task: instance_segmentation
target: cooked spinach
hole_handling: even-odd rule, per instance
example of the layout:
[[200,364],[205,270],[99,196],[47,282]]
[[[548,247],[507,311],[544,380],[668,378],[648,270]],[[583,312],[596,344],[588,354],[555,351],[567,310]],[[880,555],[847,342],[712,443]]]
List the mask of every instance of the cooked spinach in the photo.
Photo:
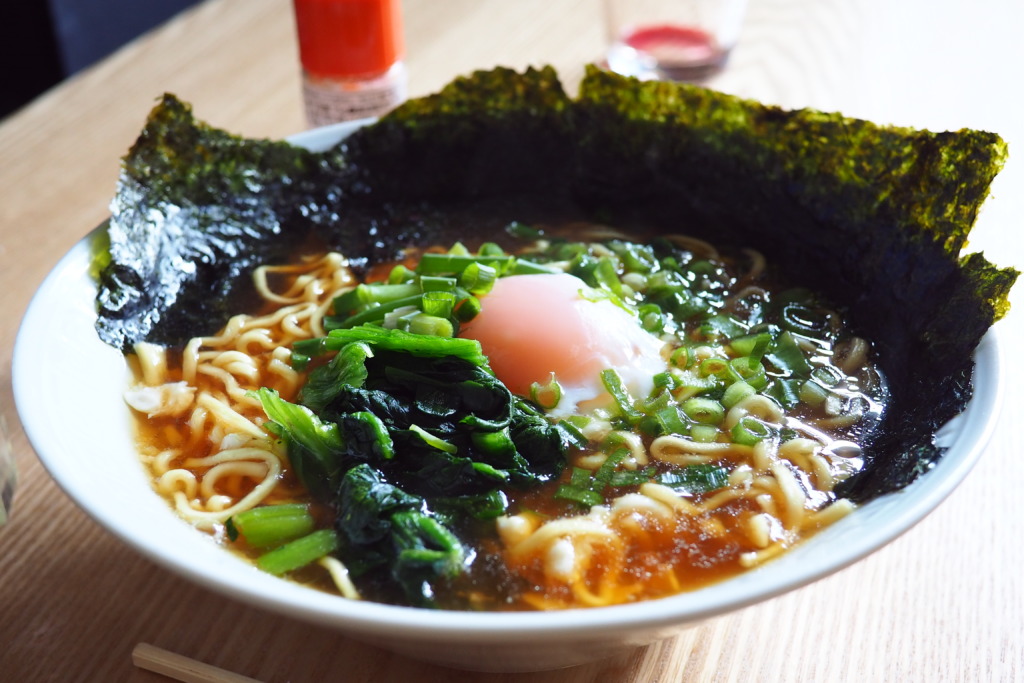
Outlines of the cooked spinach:
[[[359,326],[345,331],[344,344],[329,362],[313,370],[299,400],[306,405],[286,402],[268,388],[257,393],[272,424],[271,429],[285,441],[290,462],[299,478],[315,498],[335,509],[335,529],[340,540],[339,556],[356,575],[375,571],[402,590],[406,600],[418,605],[432,605],[433,585],[461,571],[466,554],[451,526],[458,523],[460,513],[476,519],[490,519],[503,513],[507,505],[501,488],[534,486],[561,473],[569,446],[580,445],[575,430],[542,418],[529,404],[513,396],[488,370],[476,342],[454,339],[425,340],[402,331]],[[444,355],[445,348],[461,355]]]
[[408,493],[388,482],[370,465],[363,463],[349,469],[343,477],[334,502],[337,512],[334,527],[340,541],[338,555],[353,575],[359,577],[375,572],[384,574],[402,593],[407,601],[417,606],[433,606],[434,583],[453,577],[463,570],[468,553],[454,534],[429,513],[423,498]]

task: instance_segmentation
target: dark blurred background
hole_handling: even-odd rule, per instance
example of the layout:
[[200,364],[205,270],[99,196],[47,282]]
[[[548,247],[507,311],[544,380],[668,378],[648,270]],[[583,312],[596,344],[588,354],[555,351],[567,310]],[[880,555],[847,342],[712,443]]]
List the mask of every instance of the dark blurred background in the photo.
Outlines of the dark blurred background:
[[16,110],[49,88],[107,55],[134,38],[197,2],[199,0],[1,0],[0,5],[0,118]]

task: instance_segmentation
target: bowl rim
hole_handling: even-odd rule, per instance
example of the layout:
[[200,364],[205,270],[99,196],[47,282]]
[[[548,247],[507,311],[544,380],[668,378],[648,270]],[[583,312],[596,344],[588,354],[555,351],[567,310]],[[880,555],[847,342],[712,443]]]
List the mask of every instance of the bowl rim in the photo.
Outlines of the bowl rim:
[[[659,599],[622,605],[541,612],[474,612],[433,610],[348,600],[255,571],[240,585],[210,572],[208,567],[186,560],[150,539],[142,538],[128,519],[107,513],[94,496],[70,476],[41,413],[40,393],[33,388],[40,382],[38,341],[54,303],[67,298],[66,286],[83,283],[90,260],[90,241],[102,225],[73,246],[50,272],[33,297],[24,316],[15,342],[12,366],[12,384],[16,407],[29,440],[51,477],[72,500],[100,525],[157,564],[219,593],[290,616],[351,632],[380,636],[435,640],[456,637],[466,642],[493,642],[497,636],[515,643],[547,638],[577,640],[629,629],[659,629],[693,623],[775,597],[839,571],[884,546],[917,524],[955,489],[975,465],[995,429],[1004,386],[1001,371],[1001,348],[995,328],[988,331],[975,351],[974,394],[965,411],[952,421],[953,444],[931,470],[903,490],[873,500],[818,534],[822,537],[873,506],[892,505],[896,511],[871,526],[871,534],[858,533],[826,561],[816,561],[794,573],[771,569],[816,541],[810,538],[777,559],[735,577],[698,590]],[[364,120],[314,129],[287,139],[314,150],[325,149],[368,122]],[[166,512],[187,526],[168,506]],[[190,534],[210,538],[189,527]],[[95,284],[90,292],[77,293],[95,295]]]

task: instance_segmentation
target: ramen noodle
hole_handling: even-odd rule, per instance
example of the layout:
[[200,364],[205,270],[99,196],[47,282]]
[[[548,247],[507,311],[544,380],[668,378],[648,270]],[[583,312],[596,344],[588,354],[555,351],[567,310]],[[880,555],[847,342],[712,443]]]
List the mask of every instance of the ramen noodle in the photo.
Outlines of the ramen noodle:
[[[186,521],[254,560],[268,553],[233,524],[244,511],[300,503],[330,545],[304,566],[276,573],[349,597],[457,609],[519,610],[601,606],[662,597],[706,586],[766,562],[849,512],[854,504],[837,496],[834,488],[863,465],[858,444],[879,423],[886,387],[871,358],[870,344],[849,331],[840,313],[806,291],[782,288],[761,254],[748,250],[725,256],[709,244],[679,235],[644,244],[592,231],[588,242],[544,238],[514,254],[488,243],[472,253],[460,244],[450,249],[408,250],[402,262],[372,269],[361,279],[342,254],[331,253],[256,269],[252,279],[264,306],[258,313],[235,316],[216,336],[195,338],[178,350],[139,343],[133,361],[136,381],[125,397],[139,417],[139,444],[156,489]],[[416,518],[421,540],[396,554],[417,561],[403,570],[382,559],[398,541],[373,540],[370,560],[353,554],[354,532],[343,532],[337,482],[326,498],[310,488],[309,464],[295,467],[299,441],[284,420],[268,418],[268,396],[290,408],[302,402],[307,381],[341,351],[317,340],[332,339],[330,329],[360,330],[374,327],[404,335],[447,336],[480,346],[490,373],[512,392],[514,409],[562,430],[565,462],[536,476],[522,469],[524,457],[511,458],[516,466],[455,462],[466,451],[443,431],[372,416],[359,424],[385,426],[383,473],[373,484],[401,497],[414,487],[406,512]],[[406,486],[400,458],[411,441],[495,483],[442,497],[437,480]],[[372,341],[353,341],[366,368],[397,372],[392,350]],[[322,429],[344,429],[350,412],[328,418],[304,407],[299,414]],[[507,454],[523,442],[506,427],[474,440],[506,439],[493,450]],[[469,500],[500,505],[487,514],[451,513]],[[395,586],[396,579],[424,589],[422,600]],[[348,474],[373,458],[346,455]],[[440,558],[447,538],[461,550]],[[399,528],[399,517],[382,517],[387,528]],[[381,301],[389,292],[415,293],[409,296]],[[427,274],[426,262],[450,269]],[[417,359],[401,371],[417,370]]]

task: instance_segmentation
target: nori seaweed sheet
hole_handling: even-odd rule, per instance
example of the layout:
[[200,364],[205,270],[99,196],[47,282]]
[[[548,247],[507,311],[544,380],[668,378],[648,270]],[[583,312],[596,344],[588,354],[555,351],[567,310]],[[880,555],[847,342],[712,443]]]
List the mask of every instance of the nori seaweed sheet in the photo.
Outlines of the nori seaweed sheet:
[[990,185],[1006,158],[1006,144],[994,133],[971,130],[941,133],[877,125],[867,121],[811,110],[787,111],[691,86],[630,80],[593,69],[582,86],[577,123],[582,135],[577,193],[625,214],[636,214],[639,206],[693,226],[689,231],[721,242],[724,228],[728,240],[759,247],[790,276],[849,307],[852,321],[874,344],[893,393],[884,426],[868,445],[868,454],[887,453],[885,458],[869,457],[865,471],[845,484],[841,493],[860,499],[902,487],[932,465],[941,453],[932,442],[935,430],[961,411],[970,395],[971,352],[987,328],[1006,311],[1006,296],[1018,273],[993,267],[979,255],[959,256]]
[[216,330],[237,307],[245,274],[257,263],[281,258],[312,235],[317,242],[370,261],[387,257],[406,244],[429,242],[467,203],[493,211],[478,230],[491,235],[502,222],[567,202],[585,216],[615,224],[669,230],[762,250],[792,277],[848,307],[854,326],[874,341],[893,396],[882,427],[867,445],[865,470],[847,483],[843,492],[859,502],[905,486],[942,456],[932,439],[936,429],[961,411],[971,395],[972,352],[986,330],[1007,311],[1007,294],[1018,272],[993,266],[981,254],[960,255],[990,184],[1006,158],[1006,144],[995,134],[970,130],[941,133],[886,126],[814,110],[788,111],[690,85],[632,80],[590,68],[575,99],[569,99],[551,68],[521,72],[497,69],[458,79],[437,94],[410,101],[325,154],[308,153],[284,143],[243,140],[194,121],[187,106],[165,96],[125,161],[110,224],[111,248],[100,286],[98,331],[105,340],[127,351],[136,340],[169,343]]
[[101,254],[98,331],[104,341],[125,349],[138,340],[170,345],[195,334],[204,320],[219,325],[245,304],[245,278],[239,277],[260,263],[284,258],[296,236],[307,232],[304,226],[321,218],[327,221],[340,195],[338,158],[268,141],[246,140],[196,121],[187,105],[165,94],[125,159],[107,226],[110,254]]

